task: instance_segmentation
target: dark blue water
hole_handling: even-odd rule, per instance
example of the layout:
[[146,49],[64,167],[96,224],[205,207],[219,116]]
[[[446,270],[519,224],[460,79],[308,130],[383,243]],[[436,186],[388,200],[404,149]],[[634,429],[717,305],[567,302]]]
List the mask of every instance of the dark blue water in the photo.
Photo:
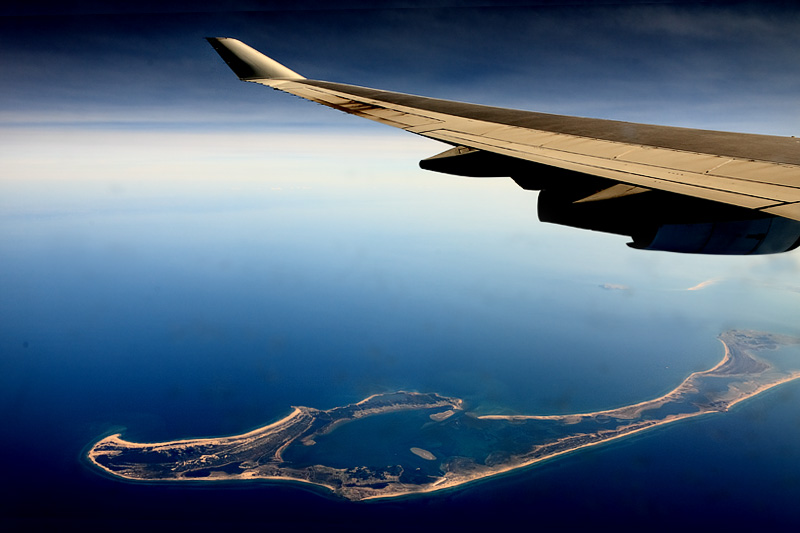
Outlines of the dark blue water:
[[[686,281],[662,264],[648,283],[634,254],[623,270],[613,255],[600,255],[591,270],[566,259],[565,252],[548,253],[497,228],[460,234],[449,226],[440,233],[428,227],[372,230],[336,211],[337,228],[324,230],[327,214],[269,210],[249,212],[7,217],[2,226],[0,405],[2,448],[0,471],[8,493],[0,502],[3,517],[16,521],[46,521],[137,528],[153,524],[244,525],[268,529],[280,524],[404,529],[466,522],[494,527],[521,513],[536,527],[648,524],[666,527],[692,522],[711,527],[743,522],[781,526],[794,519],[800,476],[800,390],[795,383],[748,402],[729,413],[701,418],[550,462],[523,472],[426,497],[356,504],[333,499],[322,490],[288,484],[172,485],[126,483],[101,476],[81,458],[87,446],[109,431],[122,431],[131,440],[150,441],[241,433],[286,415],[294,404],[326,409],[358,401],[371,394],[401,389],[436,392],[465,399],[467,408],[482,413],[568,413],[610,408],[659,396],[677,386],[690,372],[711,367],[723,356],[716,335],[725,328],[779,323],[785,314],[754,306],[749,286],[710,294],[666,291]],[[632,291],[608,291],[599,287],[611,274],[640,287]],[[356,233],[356,242],[331,246],[331,237]],[[405,236],[386,243],[385,234]]]
[[366,529],[391,515],[391,527],[410,527],[419,523],[444,525],[466,514],[470,522],[489,526],[521,512],[538,527],[587,527],[613,523],[623,529],[647,523],[649,529],[666,529],[684,524],[712,528],[746,524],[755,527],[787,527],[799,518],[795,498],[800,478],[798,455],[800,386],[794,383],[739,406],[727,414],[694,419],[596,449],[587,450],[527,470],[444,493],[395,501],[354,504],[330,499],[323,492],[296,486],[255,483],[193,486],[132,484],[103,478],[80,462],[80,448],[99,428],[86,421],[85,410],[93,407],[68,400],[35,415],[36,421],[7,420],[4,447],[4,481],[10,489],[3,501],[3,515],[17,519],[72,521],[81,524],[112,524],[135,528],[178,521],[211,527],[245,525],[268,529],[268,524],[350,525]]

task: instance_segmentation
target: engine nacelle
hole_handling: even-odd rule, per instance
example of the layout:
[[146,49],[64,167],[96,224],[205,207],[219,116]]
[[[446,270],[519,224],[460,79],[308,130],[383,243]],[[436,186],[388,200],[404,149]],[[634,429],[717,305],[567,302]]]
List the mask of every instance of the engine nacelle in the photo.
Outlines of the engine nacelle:
[[800,246],[800,222],[781,217],[765,216],[741,208],[654,191],[623,198],[585,203],[576,202],[585,192],[546,189],[540,193],[538,207],[540,221],[585,229],[630,236],[633,242],[627,245],[637,249],[654,250],[684,253],[730,255],[769,254],[790,251]]
[[800,222],[779,217],[771,217],[751,220],[685,224],[665,224],[658,227],[650,239],[639,235],[628,246],[639,249],[666,251],[684,253],[738,255],[779,253],[792,250],[800,246]]
[[492,177],[509,176],[525,190],[539,190],[538,211],[540,221],[602,232],[630,236],[633,240],[628,244],[631,248],[682,253],[736,255],[781,253],[800,247],[800,221],[771,216],[738,207],[661,191],[648,191],[631,186],[621,192],[614,191],[615,181],[462,146],[456,147],[421,161],[420,167],[427,170],[468,177]]

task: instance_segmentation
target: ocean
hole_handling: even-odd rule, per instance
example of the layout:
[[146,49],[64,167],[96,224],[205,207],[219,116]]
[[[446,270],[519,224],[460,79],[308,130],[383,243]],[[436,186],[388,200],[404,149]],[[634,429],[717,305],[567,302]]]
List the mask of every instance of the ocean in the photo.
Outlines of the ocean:
[[[306,178],[254,179],[234,170],[226,181],[202,181],[204,189],[150,208],[151,193],[125,181],[126,201],[104,210],[101,192],[83,197],[69,183],[54,183],[51,193],[14,187],[0,229],[3,266],[0,281],[0,414],[3,420],[1,469],[8,492],[1,502],[3,520],[20,526],[41,523],[137,529],[149,526],[246,527],[339,527],[351,529],[415,529],[466,523],[495,528],[524,519],[538,529],[614,526],[620,529],[669,529],[689,523],[717,528],[744,523],[779,528],[796,522],[800,471],[800,383],[791,383],[746,401],[727,413],[700,417],[441,493],[376,502],[353,503],[336,499],[322,489],[294,483],[131,483],[105,477],[84,460],[86,449],[104,435],[122,431],[126,439],[143,442],[238,434],[282,418],[296,405],[327,409],[395,390],[434,392],[463,399],[467,410],[480,414],[563,414],[613,408],[663,395],[692,372],[710,368],[724,356],[717,335],[730,328],[756,328],[797,335],[793,259],[688,257],[628,250],[621,238],[549,226],[535,221],[535,197],[504,181],[445,183],[460,190],[445,206],[424,193],[427,176],[414,174],[361,191],[358,201],[314,177],[312,192],[299,188],[278,199],[272,188]],[[702,290],[685,290],[708,280]],[[159,187],[180,188],[168,180]]]

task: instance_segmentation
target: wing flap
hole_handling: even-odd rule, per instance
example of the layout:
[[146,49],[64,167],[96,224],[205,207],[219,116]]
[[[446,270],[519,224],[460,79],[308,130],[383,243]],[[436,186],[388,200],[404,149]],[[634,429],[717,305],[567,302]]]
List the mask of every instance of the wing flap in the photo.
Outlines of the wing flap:
[[731,160],[732,159],[714,155],[681,152],[669,149],[661,149],[649,147],[638,147],[618,156],[619,160],[665,168],[671,168],[683,171],[701,173],[707,173]]
[[798,168],[777,164],[772,164],[754,161],[729,160],[729,162],[708,172],[710,174],[755,182],[779,184],[788,187],[796,187],[798,179]]
[[623,143],[572,136],[561,134],[557,134],[557,136],[540,145],[543,148],[569,153],[580,154],[608,159],[613,159],[621,157],[631,151],[632,147]]

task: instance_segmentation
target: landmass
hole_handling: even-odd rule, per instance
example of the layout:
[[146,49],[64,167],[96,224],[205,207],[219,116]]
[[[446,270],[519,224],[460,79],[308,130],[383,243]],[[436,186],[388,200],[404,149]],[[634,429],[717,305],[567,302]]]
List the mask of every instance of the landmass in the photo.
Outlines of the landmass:
[[[190,481],[279,480],[303,482],[322,487],[343,498],[357,500],[394,497],[443,490],[524,467],[695,416],[727,411],[734,405],[778,385],[800,378],[800,360],[788,365],[767,359],[763,353],[800,342],[798,338],[762,332],[734,330],[719,335],[725,351],[723,359],[710,370],[692,373],[672,391],[660,397],[632,405],[586,413],[546,415],[477,415],[465,411],[463,400],[435,394],[403,391],[374,395],[355,404],[323,410],[299,406],[281,420],[242,435],[155,443],[135,443],[124,440],[121,434],[110,435],[95,443],[88,452],[89,461],[107,473],[126,480],[182,482]],[[342,428],[352,424],[367,426],[354,433]],[[425,444],[426,448],[407,445],[406,440]],[[368,425],[386,422],[380,431]],[[353,451],[342,456],[341,448]]]

